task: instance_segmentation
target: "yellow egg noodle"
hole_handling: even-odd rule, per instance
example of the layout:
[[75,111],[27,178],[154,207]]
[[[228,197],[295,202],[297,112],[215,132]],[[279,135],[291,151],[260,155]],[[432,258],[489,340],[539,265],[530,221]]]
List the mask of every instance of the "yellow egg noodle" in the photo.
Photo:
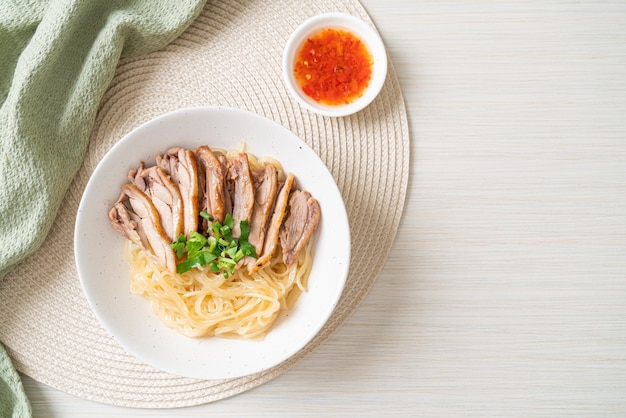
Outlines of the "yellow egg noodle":
[[282,309],[290,309],[298,295],[306,289],[306,283],[313,261],[310,242],[300,254],[297,262],[290,266],[284,264],[279,250],[269,264],[251,275],[244,269],[237,269],[233,275],[226,279],[208,268],[191,270],[182,274],[175,274],[164,268],[156,262],[135,244],[126,240],[124,253],[131,266],[131,292],[148,298],[152,310],[165,325],[189,337],[218,336],[251,339],[261,339],[273,324]]

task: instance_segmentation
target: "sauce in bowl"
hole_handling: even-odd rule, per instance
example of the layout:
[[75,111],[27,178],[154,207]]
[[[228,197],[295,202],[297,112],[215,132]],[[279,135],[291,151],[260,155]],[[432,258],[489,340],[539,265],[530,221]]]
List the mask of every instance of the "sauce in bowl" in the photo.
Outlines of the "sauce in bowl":
[[373,59],[365,44],[355,35],[347,30],[328,28],[323,28],[306,39],[297,53],[294,68],[294,77],[305,94],[317,102],[328,105],[340,105],[347,104],[362,96],[370,82],[372,74]]
[[365,108],[375,99],[383,87],[387,73],[387,57],[384,45],[374,27],[358,17],[338,12],[331,12],[313,16],[300,24],[293,32],[286,42],[282,59],[282,70],[286,88],[301,106],[322,116],[339,117],[351,115]]

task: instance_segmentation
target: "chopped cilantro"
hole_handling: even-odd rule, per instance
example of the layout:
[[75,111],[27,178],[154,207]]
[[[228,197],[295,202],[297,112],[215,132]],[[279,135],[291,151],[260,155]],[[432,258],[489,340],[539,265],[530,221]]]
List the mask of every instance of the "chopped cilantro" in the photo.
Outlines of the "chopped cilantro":
[[245,256],[257,257],[255,249],[248,241],[249,231],[248,221],[240,221],[240,238],[232,237],[232,230],[234,226],[234,220],[231,214],[227,214],[223,224],[214,220],[203,210],[200,215],[211,223],[208,232],[210,236],[206,237],[198,232],[192,232],[188,238],[181,234],[170,246],[174,251],[178,259],[183,258],[186,253],[186,258],[177,264],[177,273],[181,274],[194,268],[202,268],[207,265],[216,273],[221,272],[226,279],[233,274],[237,262]]

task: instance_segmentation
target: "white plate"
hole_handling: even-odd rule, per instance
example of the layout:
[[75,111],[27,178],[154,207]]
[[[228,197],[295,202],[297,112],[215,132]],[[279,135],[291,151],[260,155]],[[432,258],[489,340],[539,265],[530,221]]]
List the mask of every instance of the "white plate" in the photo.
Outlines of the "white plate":
[[[104,327],[131,354],[158,369],[182,376],[203,379],[221,379],[238,377],[263,371],[281,363],[303,348],[319,331],[331,315],[341,295],[348,273],[350,258],[350,235],[346,210],[338,188],[327,168],[311,148],[290,131],[274,122],[255,114],[230,108],[208,107],[180,110],[161,116],[133,130],[112,147],[96,168],[85,189],[78,211],[75,232],[75,254],[79,277],[89,304]],[[291,311],[282,315],[263,341],[248,341],[210,337],[197,339],[186,337],[164,326],[150,310],[148,301],[143,297],[130,293],[129,267],[122,254],[124,238],[112,229],[107,214],[119,195],[121,185],[127,182],[127,172],[142,160],[148,165],[154,164],[156,154],[174,145],[192,149],[203,144],[218,148],[235,149],[245,140],[247,151],[258,156],[270,156],[280,161],[286,172],[292,172],[296,176],[299,188],[307,190],[319,201],[322,215],[314,247],[315,256],[307,291],[301,295]]]

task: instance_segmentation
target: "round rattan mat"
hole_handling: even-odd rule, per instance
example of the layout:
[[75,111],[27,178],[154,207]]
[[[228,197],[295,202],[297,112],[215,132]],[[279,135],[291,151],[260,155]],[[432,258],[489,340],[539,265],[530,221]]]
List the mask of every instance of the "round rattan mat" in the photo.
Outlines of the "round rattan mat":
[[[83,398],[121,406],[159,408],[187,406],[211,402],[243,392],[277,377],[302,360],[331,336],[353,313],[370,290],[388,255],[401,218],[409,174],[409,136],[406,113],[397,77],[391,64],[383,90],[374,102],[363,111],[345,118],[328,118],[315,115],[302,108],[289,95],[281,78],[281,57],[284,44],[297,25],[312,15],[330,11],[344,11],[372,22],[357,0],[296,1],[286,4],[278,0],[210,0],[200,16],[178,39],[161,51],[126,59],[120,63],[110,87],[102,100],[83,165],[66,196],[51,232],[42,247],[5,277],[0,283],[3,304],[0,308],[0,337],[18,370],[45,384]],[[255,112],[287,127],[309,144],[327,164],[342,193],[351,223],[352,261],[348,282],[339,304],[329,321],[312,342],[286,362],[259,374],[221,381],[196,380],[176,376],[151,368],[126,352],[98,323],[85,298],[77,276],[73,254],[73,234],[77,208],[86,183],[98,162],[114,143],[135,127],[159,115],[181,108],[208,105],[228,106]]]

